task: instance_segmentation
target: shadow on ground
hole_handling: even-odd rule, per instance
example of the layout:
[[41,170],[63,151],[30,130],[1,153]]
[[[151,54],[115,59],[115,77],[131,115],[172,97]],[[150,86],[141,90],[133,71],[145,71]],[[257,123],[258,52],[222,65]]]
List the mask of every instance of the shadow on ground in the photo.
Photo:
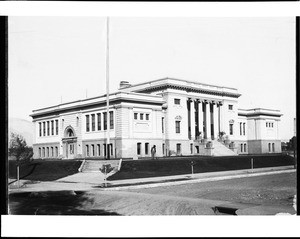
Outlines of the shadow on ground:
[[37,192],[15,193],[9,195],[9,214],[14,215],[120,215],[120,214],[99,209],[91,209],[82,205],[88,205],[93,203],[92,199],[86,197],[83,192],[77,191],[78,192],[70,191],[47,191],[45,192]]

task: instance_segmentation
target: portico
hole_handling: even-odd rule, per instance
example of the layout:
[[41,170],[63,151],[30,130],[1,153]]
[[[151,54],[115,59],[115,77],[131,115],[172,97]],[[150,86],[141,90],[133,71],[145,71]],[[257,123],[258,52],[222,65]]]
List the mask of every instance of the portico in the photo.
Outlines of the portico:
[[197,98],[187,98],[188,120],[188,131],[189,139],[194,140],[204,139],[211,140],[217,139],[220,131],[221,131],[221,107],[224,103],[222,101]]

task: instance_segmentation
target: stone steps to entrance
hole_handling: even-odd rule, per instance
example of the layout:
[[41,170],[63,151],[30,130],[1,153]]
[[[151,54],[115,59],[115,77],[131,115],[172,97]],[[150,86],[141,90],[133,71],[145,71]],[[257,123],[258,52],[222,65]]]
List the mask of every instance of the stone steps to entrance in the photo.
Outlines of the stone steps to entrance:
[[109,164],[115,169],[112,171],[118,171],[120,168],[120,160],[86,160],[84,164],[81,172],[85,173],[94,172],[99,172],[103,165],[105,165]]
[[232,156],[237,155],[237,154],[227,147],[221,143],[216,140],[214,140],[213,143],[213,148],[214,146],[213,152],[213,156]]

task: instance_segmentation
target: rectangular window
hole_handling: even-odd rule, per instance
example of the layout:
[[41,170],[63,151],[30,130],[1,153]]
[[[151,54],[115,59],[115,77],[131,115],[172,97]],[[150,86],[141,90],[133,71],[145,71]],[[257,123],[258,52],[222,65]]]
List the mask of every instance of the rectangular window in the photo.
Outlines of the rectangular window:
[[272,143],[272,152],[275,152],[275,143]]
[[181,153],[181,144],[176,144],[176,149],[177,155],[180,155]]
[[145,143],[145,155],[148,155],[149,153],[149,143]]
[[94,144],[92,144],[91,147],[91,155],[92,157],[95,156],[95,151]]
[[42,136],[42,126],[40,121],[39,126],[39,136]]
[[103,115],[104,129],[105,130],[107,130],[107,112],[104,112]]
[[180,105],[180,99],[175,98],[174,101],[175,106],[176,105]]
[[243,151],[243,144],[240,144],[240,148],[241,147],[240,149],[242,153]]
[[89,132],[90,130],[90,116],[88,115],[86,115],[86,132]]
[[146,114],[146,120],[149,120],[149,114]]
[[162,117],[162,133],[164,133],[164,117]]
[[45,147],[43,147],[43,153],[42,157],[45,158]]
[[89,145],[86,145],[86,156],[89,157]]
[[233,110],[233,105],[228,105],[228,109],[231,110]]
[[271,151],[271,143],[268,143],[268,147],[270,153]]
[[39,146],[39,158],[41,158],[42,157],[41,152],[41,148]]
[[99,113],[97,113],[97,130],[101,130],[101,114]]
[[54,135],[54,121],[52,119],[51,124],[51,135]]
[[134,119],[137,120],[138,118],[138,113],[134,113]]
[[106,158],[106,154],[107,148],[106,144],[103,144],[104,148],[104,155]]
[[56,135],[58,135],[58,120],[55,120],[56,124]]
[[51,122],[47,121],[47,136],[51,135],[50,134],[50,123]]
[[51,149],[51,157],[54,157],[54,151],[52,146]]
[[46,134],[46,124],[47,123],[43,122],[43,136],[47,135]]
[[141,143],[137,143],[137,155],[140,155],[141,153]]
[[113,156],[113,144],[111,142],[110,147],[111,156]]
[[143,113],[140,113],[140,120],[143,120]]
[[240,135],[242,135],[242,123],[240,123]]
[[191,142],[190,147],[190,153],[193,154],[193,144]]
[[95,114],[93,114],[91,115],[92,125],[92,131],[95,131]]
[[180,133],[180,121],[175,121],[176,133]]
[[97,156],[98,156],[102,155],[99,153],[101,153],[100,148],[100,144],[97,144]]
[[247,147],[245,143],[244,146],[244,152],[248,151],[246,149],[246,147]]
[[272,123],[272,127],[274,127],[274,123]]
[[47,158],[49,158],[49,147],[47,147]]
[[56,153],[56,157],[58,157],[58,147],[56,145],[55,149]]
[[163,142],[162,147],[162,152],[164,156],[165,154],[165,144]]
[[266,127],[268,127],[268,122],[266,122]]
[[231,122],[229,125],[229,129],[230,135],[233,135],[233,124]]
[[245,135],[245,123],[243,123],[243,135]]
[[110,120],[110,129],[114,129],[114,116],[113,111],[111,111],[109,112]]
[[198,155],[199,153],[199,146],[196,146],[196,151]]

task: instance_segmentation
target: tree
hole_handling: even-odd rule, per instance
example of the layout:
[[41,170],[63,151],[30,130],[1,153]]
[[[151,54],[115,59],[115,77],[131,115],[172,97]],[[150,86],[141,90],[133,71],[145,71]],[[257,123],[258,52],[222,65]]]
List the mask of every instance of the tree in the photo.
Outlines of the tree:
[[32,157],[33,155],[33,151],[32,147],[28,147],[26,141],[21,135],[13,133],[11,133],[11,137],[9,145],[9,152],[8,150],[9,156],[15,157],[17,164],[21,164],[20,163],[29,161]]
[[287,141],[287,150],[296,150],[297,148],[297,140],[296,136],[293,136],[289,141],[288,143]]

